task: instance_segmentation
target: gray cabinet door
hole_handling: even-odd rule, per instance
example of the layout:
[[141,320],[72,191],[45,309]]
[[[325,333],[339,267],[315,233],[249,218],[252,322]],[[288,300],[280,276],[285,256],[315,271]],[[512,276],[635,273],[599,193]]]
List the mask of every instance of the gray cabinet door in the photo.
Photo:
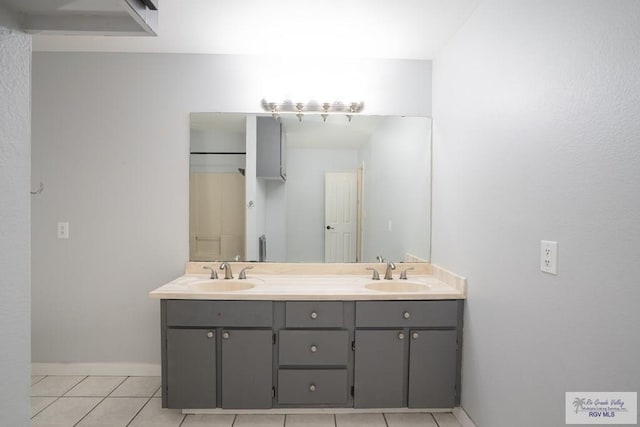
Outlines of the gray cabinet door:
[[272,404],[272,363],[273,343],[272,338],[273,334],[271,330],[243,330],[225,329],[222,334],[222,353],[221,357],[222,377],[221,385],[222,403],[222,408],[270,408]]
[[257,154],[256,173],[257,177],[268,178],[276,178],[286,180],[286,174],[281,167],[283,159],[281,151],[283,147],[281,141],[281,123],[272,117],[257,117]]
[[406,352],[408,339],[402,330],[356,330],[355,334],[354,389],[354,406],[358,408],[370,408],[374,407],[383,408],[406,407],[406,380],[407,376],[406,365]]
[[213,330],[199,329],[167,329],[167,403],[169,408],[216,408],[216,374],[215,335]]
[[410,333],[409,391],[408,406],[414,408],[451,408],[455,406],[457,334],[456,330],[415,330]]

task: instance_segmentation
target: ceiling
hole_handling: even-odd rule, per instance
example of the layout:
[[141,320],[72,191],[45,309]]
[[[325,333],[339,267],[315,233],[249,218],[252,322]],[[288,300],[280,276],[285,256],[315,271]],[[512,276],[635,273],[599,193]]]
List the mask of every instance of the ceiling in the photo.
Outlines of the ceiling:
[[[451,37],[466,21],[481,0],[215,0],[159,0],[158,37],[126,37],[33,35],[33,50],[39,51],[153,52],[330,57],[410,59],[431,60]],[[20,0],[21,5],[32,4],[36,7],[43,0]]]

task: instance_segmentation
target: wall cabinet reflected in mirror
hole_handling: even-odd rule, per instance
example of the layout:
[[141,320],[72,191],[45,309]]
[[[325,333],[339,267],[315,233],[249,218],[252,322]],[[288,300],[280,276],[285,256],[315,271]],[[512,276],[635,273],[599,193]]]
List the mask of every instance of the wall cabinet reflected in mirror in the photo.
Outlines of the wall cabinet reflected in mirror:
[[430,255],[431,119],[427,117],[354,116],[350,122],[342,115],[329,116],[325,122],[320,116],[307,115],[300,122],[296,116],[283,116],[278,119],[260,115],[228,113],[191,113],[190,196],[190,260],[195,261],[230,260],[284,262],[376,262],[379,255],[390,261],[429,261]]

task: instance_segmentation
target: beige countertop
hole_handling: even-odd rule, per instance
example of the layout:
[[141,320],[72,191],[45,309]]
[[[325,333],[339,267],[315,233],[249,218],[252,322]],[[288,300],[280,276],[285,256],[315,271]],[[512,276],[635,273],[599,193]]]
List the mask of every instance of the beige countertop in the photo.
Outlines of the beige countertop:
[[[392,280],[383,280],[385,266],[381,264],[279,264],[231,263],[235,279],[226,279],[210,280],[208,272],[203,272],[203,266],[216,266],[220,263],[201,263],[189,262],[185,270],[186,274],[150,292],[150,298],[165,299],[242,300],[417,300],[466,299],[466,279],[445,270],[437,266],[425,263],[408,263],[398,264]],[[239,271],[247,265],[254,268],[247,271],[247,280],[241,280],[237,278]],[[366,267],[377,268],[382,280],[374,281]],[[416,269],[408,272],[408,280],[399,280],[399,271],[409,267]],[[398,290],[372,290],[367,286],[396,288]],[[233,291],[228,288],[247,288]],[[338,272],[333,275],[327,272]]]

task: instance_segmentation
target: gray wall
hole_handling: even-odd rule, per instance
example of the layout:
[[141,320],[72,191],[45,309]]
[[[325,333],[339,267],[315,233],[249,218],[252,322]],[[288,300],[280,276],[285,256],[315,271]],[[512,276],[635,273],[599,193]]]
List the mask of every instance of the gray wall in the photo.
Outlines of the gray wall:
[[[638,391],[640,387],[640,335],[637,330],[640,320],[640,214],[640,3],[632,0],[609,2],[591,0],[535,1],[486,0],[434,61],[434,97],[433,262],[469,277],[469,291],[465,314],[462,405],[479,427],[555,427],[564,425],[565,391]],[[541,239],[559,241],[558,276],[552,276],[538,271]]]
[[0,426],[29,426],[30,408],[29,404],[30,354],[30,220],[30,91],[31,37],[17,29],[17,24],[12,20],[13,16],[0,5],[0,246],[0,339],[2,343],[0,353],[0,375],[2,382],[0,389]]
[[[237,56],[152,54],[38,53],[33,54],[33,182],[45,182],[45,192],[33,201],[32,240],[33,250],[32,341],[34,362],[159,362],[159,303],[146,297],[148,292],[182,274],[188,254],[189,111],[257,112],[266,91],[286,94],[288,80],[301,80],[297,67],[282,67],[280,58]],[[328,67],[322,85],[334,80],[337,86],[361,88],[368,114],[431,115],[431,62],[423,61],[344,60],[340,66]],[[70,221],[70,240],[57,240],[55,233],[57,221]],[[361,70],[355,83],[339,71],[344,68]],[[313,91],[314,79],[307,81]]]

